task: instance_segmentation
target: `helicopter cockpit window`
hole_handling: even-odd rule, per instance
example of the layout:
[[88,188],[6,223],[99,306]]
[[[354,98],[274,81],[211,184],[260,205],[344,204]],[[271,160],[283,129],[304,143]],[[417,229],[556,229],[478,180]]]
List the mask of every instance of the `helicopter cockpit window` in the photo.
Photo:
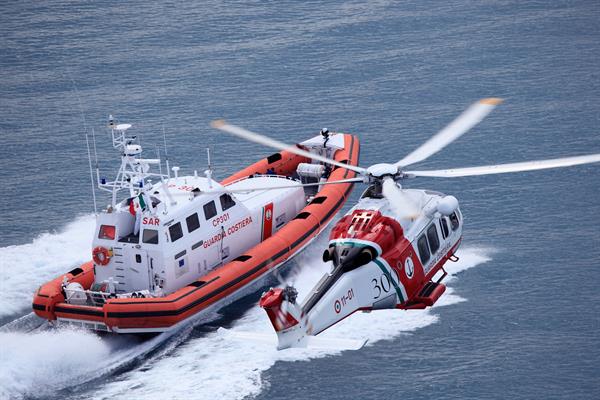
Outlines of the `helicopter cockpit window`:
[[444,217],[443,216],[440,220],[440,224],[443,238],[446,239],[449,235],[449,229],[447,219]]
[[206,203],[203,207],[206,220],[208,220],[212,218],[217,215],[217,213],[216,206],[214,201],[209,201],[211,202]]
[[459,220],[457,215],[456,212],[454,212],[450,215],[450,219],[452,230],[455,231],[459,226]]
[[437,231],[436,225],[432,224],[427,230],[427,238],[428,238],[431,251],[431,253],[436,253],[440,246],[440,243]]
[[423,234],[419,239],[417,245],[418,243],[418,249],[421,262],[424,265],[428,262],[430,258],[430,254],[429,247],[427,241],[427,237]]

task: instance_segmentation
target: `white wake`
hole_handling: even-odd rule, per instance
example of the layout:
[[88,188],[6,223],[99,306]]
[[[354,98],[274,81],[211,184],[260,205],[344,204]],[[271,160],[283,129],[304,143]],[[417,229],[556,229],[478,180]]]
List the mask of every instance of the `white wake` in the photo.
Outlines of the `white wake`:
[[[170,351],[187,337],[192,329],[188,328],[160,335],[150,340],[142,341],[137,338],[112,336],[101,337],[90,332],[71,328],[50,329],[31,312],[0,327],[0,399],[46,398],[64,388],[74,386],[105,375],[127,364],[160,347],[161,353]],[[34,292],[41,284],[77,266],[90,258],[90,245],[95,224],[93,216],[84,216],[70,223],[60,233],[44,233],[28,244],[0,248],[0,278],[2,294],[0,301],[0,318],[30,312]]]
[[[216,331],[204,337],[191,340],[179,347],[167,357],[149,360],[142,369],[134,370],[121,376],[119,380],[104,384],[92,395],[96,399],[129,399],[133,398],[162,400],[187,398],[192,394],[195,399],[236,399],[258,394],[267,383],[261,379],[262,373],[273,366],[278,361],[296,361],[332,355],[336,351],[324,350],[289,349],[278,353],[272,345],[226,339]],[[328,337],[341,337],[359,339],[368,339],[368,345],[381,340],[390,339],[407,332],[411,332],[435,323],[438,319],[434,308],[454,304],[465,300],[448,289],[432,310],[400,311],[390,310],[378,311],[368,314],[356,313],[321,335]],[[323,263],[307,253],[316,248],[312,246],[296,260],[301,265],[295,283],[301,296],[308,292],[328,267]],[[253,307],[230,329],[234,331],[274,333],[265,312],[257,307]],[[447,271],[452,275],[489,261],[490,249],[468,248],[459,251],[460,262],[447,264]],[[450,282],[457,277],[451,276],[446,282]]]
[[[118,376],[116,380],[101,384],[92,394],[86,391],[73,395],[78,398],[123,399],[139,398],[161,400],[187,398],[191,392],[198,399],[236,399],[258,394],[268,383],[262,380],[262,373],[279,361],[305,360],[336,354],[330,350],[289,349],[278,353],[273,346],[227,339],[217,332],[186,341],[192,329],[186,328],[144,341],[130,337],[108,336],[101,338],[90,332],[68,328],[28,332],[13,332],[13,326],[28,327],[33,323],[28,315],[0,329],[0,398],[45,398],[62,389],[107,376],[116,369],[120,370],[132,362],[142,360],[150,351],[160,351],[131,371]],[[41,235],[29,244],[0,248],[0,278],[3,294],[0,304],[0,318],[20,314],[29,309],[33,294],[39,285],[88,260],[94,225],[94,216],[84,216],[67,225],[62,232]],[[357,313],[322,334],[323,336],[368,339],[371,344],[431,325],[439,319],[434,308],[464,301],[449,288],[432,310],[406,311],[378,311],[367,314]],[[295,260],[300,266],[292,279],[302,298],[329,267],[320,261],[320,253],[326,233]],[[247,311],[230,329],[236,331],[274,333],[264,311],[256,306]],[[447,270],[452,275],[488,261],[491,249],[468,248],[459,251],[460,262],[447,264]],[[451,276],[446,282],[457,278]]]
[[101,337],[89,331],[68,327],[58,329],[46,330],[27,333],[19,332],[0,332],[0,399],[45,398],[50,398],[62,389],[69,388],[106,376],[114,371],[142,358],[150,352],[159,349],[158,357],[168,353],[184,341],[192,331],[191,327],[159,335],[149,340],[144,340],[129,336],[107,336]]
[[93,215],[88,215],[77,219],[69,224],[59,233],[44,233],[28,244],[9,246],[0,248],[0,278],[2,294],[0,298],[0,318],[21,313],[30,310],[34,292],[42,284],[70,270],[91,258],[91,244],[95,221]]

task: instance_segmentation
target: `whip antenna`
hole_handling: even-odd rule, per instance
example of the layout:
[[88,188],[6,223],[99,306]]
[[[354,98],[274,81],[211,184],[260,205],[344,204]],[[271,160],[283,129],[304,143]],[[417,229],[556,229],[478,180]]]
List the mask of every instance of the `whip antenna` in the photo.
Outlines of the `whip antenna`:
[[210,148],[207,147],[206,150],[207,152],[208,168],[205,172],[205,174],[207,178],[210,190],[211,188],[212,190],[212,170],[210,154]]
[[167,151],[166,136],[164,125],[163,123],[162,127],[163,135],[163,142],[164,146],[165,158],[167,173],[168,179],[170,179],[170,172],[169,159]]
[[90,177],[92,188],[92,192],[94,208],[94,213],[97,214],[97,209],[95,191],[95,184],[93,178],[93,172],[91,156],[89,141],[89,140],[87,132],[85,134],[88,157],[88,158],[90,173]]

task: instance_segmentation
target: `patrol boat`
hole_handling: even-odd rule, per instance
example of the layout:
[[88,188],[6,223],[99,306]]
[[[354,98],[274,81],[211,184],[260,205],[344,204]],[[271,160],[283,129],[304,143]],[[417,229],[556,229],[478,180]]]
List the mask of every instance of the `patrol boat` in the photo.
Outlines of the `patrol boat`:
[[[284,150],[269,156],[219,182],[213,179],[210,166],[204,175],[179,176],[179,167],[171,167],[160,159],[142,158],[142,148],[137,138],[130,134],[131,124],[115,124],[111,118],[109,126],[113,147],[121,153],[121,165],[114,181],[107,181],[97,172],[98,188],[111,193],[111,204],[97,215],[92,248],[92,260],[42,285],[34,294],[33,309],[38,316],[57,324],[68,323],[99,331],[122,333],[164,332],[182,323],[201,321],[203,316],[256,289],[266,277],[313,241],[329,223],[345,202],[352,189],[355,172],[323,163],[320,159],[333,159],[343,164],[358,165],[360,144],[357,136],[321,130],[321,134],[297,145],[294,152]],[[162,164],[166,164],[166,174],[162,173]]]

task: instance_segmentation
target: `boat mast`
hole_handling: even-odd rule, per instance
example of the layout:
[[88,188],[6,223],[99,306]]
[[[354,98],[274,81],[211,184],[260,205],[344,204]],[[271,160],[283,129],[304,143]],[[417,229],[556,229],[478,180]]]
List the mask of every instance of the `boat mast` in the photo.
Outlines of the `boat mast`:
[[146,192],[146,180],[150,177],[156,177],[161,180],[168,176],[161,173],[155,173],[149,172],[152,165],[160,165],[161,161],[160,158],[152,159],[141,158],[142,148],[137,137],[129,135],[126,132],[133,126],[130,124],[115,124],[113,117],[110,114],[108,127],[111,132],[113,147],[121,152],[121,166],[114,181],[108,182],[103,177],[98,183],[99,189],[111,192],[112,196],[111,206],[116,208],[117,200],[117,193],[122,190],[127,190],[130,198]]

